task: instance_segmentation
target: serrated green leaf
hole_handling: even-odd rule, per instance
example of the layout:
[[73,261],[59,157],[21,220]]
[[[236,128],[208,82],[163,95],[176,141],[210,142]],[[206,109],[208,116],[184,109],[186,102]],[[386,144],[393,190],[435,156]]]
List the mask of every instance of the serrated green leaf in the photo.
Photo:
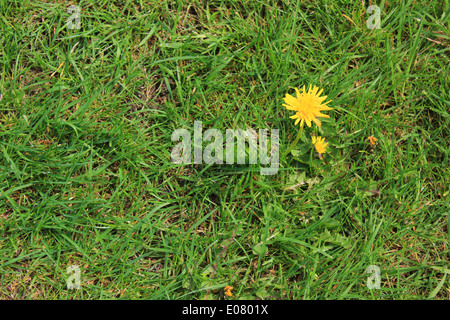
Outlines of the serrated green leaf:
[[267,251],[267,246],[264,244],[258,244],[254,246],[252,251],[253,251],[254,254],[258,255],[262,255],[266,253]]

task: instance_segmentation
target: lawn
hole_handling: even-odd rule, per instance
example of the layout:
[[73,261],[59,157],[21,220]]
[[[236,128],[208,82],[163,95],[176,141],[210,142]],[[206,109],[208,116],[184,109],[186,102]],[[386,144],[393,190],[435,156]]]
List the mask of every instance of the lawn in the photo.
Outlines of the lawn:
[[[111,1],[0,1],[0,93],[0,299],[209,299],[267,299],[271,300],[348,299],[402,300],[407,299],[450,299],[449,237],[450,179],[449,1],[277,1],[273,0]],[[184,129],[193,137],[195,121],[202,122],[202,132],[213,128],[225,136],[226,130],[250,129],[279,133],[279,145],[270,145],[270,152],[280,154],[276,174],[261,174],[262,163],[249,164],[249,147],[244,155],[246,163],[175,163],[170,155],[178,142],[171,140],[175,130]],[[329,103],[320,127],[312,121],[311,128],[305,124],[299,142],[290,150],[300,128],[285,105],[285,96],[310,85],[319,87]],[[319,153],[311,143],[311,135],[325,137],[326,152]],[[370,4],[380,7],[380,28],[373,27],[377,11],[366,12]]]

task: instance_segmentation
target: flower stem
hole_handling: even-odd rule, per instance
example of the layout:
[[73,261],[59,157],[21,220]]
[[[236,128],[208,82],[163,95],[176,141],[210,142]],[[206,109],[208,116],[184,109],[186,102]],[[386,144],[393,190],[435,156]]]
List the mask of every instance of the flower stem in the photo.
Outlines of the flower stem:
[[296,145],[302,134],[303,130],[303,125],[301,125],[296,138],[285,153],[283,154],[283,158],[284,157],[289,154]]

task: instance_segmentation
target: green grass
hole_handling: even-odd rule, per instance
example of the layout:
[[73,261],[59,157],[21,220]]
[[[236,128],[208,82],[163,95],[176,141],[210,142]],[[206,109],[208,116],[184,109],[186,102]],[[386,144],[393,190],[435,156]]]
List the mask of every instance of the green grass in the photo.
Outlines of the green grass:
[[[346,1],[118,1],[88,1],[78,3],[27,1],[0,1],[0,57],[1,63],[0,146],[0,299],[221,299],[225,285],[233,286],[234,299],[450,299],[449,268],[450,117],[448,1],[384,1],[376,2]],[[261,176],[258,165],[177,165],[171,162],[172,132],[182,127],[192,132],[195,119],[203,121],[203,129],[280,129],[280,157],[297,135],[291,112],[282,107],[284,95],[311,83],[323,88],[332,108],[322,127],[306,128],[324,136],[331,145],[326,164],[310,152],[310,164],[299,162],[290,155],[281,158],[277,175]],[[371,3],[381,7],[381,29],[368,30],[366,9]],[[67,290],[68,266],[77,265],[81,271],[81,290]],[[69,3],[81,7],[81,29],[67,29]],[[368,289],[366,269],[371,265],[380,267],[380,289]],[[379,143],[372,148],[367,137],[375,136]]]

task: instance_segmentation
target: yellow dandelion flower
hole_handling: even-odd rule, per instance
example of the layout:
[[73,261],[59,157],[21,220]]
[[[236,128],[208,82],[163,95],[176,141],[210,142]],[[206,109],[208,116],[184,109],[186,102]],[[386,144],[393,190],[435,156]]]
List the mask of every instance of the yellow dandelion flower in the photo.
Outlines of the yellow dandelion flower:
[[375,145],[378,140],[378,139],[372,136],[369,136],[368,139],[369,140],[371,145]]
[[325,138],[323,138],[319,136],[313,136],[312,139],[312,143],[315,147],[316,151],[320,154],[322,154],[326,152],[326,148],[328,144],[329,143],[325,143]]
[[231,291],[233,289],[235,289],[231,286],[226,286],[224,289],[226,297],[227,296],[232,297],[233,295]]
[[306,121],[307,126],[311,128],[311,123],[312,121],[320,127],[322,122],[318,120],[317,117],[329,118],[329,116],[320,112],[322,111],[334,109],[325,105],[331,101],[331,100],[325,103],[321,103],[327,98],[327,96],[319,97],[323,91],[323,88],[319,91],[318,87],[310,85],[309,89],[307,92],[304,85],[301,93],[298,88],[295,88],[297,97],[295,98],[287,93],[284,99],[286,104],[282,104],[289,110],[297,111],[295,115],[290,117],[292,119],[296,119],[295,124],[296,126],[300,121],[300,125],[302,128]]

